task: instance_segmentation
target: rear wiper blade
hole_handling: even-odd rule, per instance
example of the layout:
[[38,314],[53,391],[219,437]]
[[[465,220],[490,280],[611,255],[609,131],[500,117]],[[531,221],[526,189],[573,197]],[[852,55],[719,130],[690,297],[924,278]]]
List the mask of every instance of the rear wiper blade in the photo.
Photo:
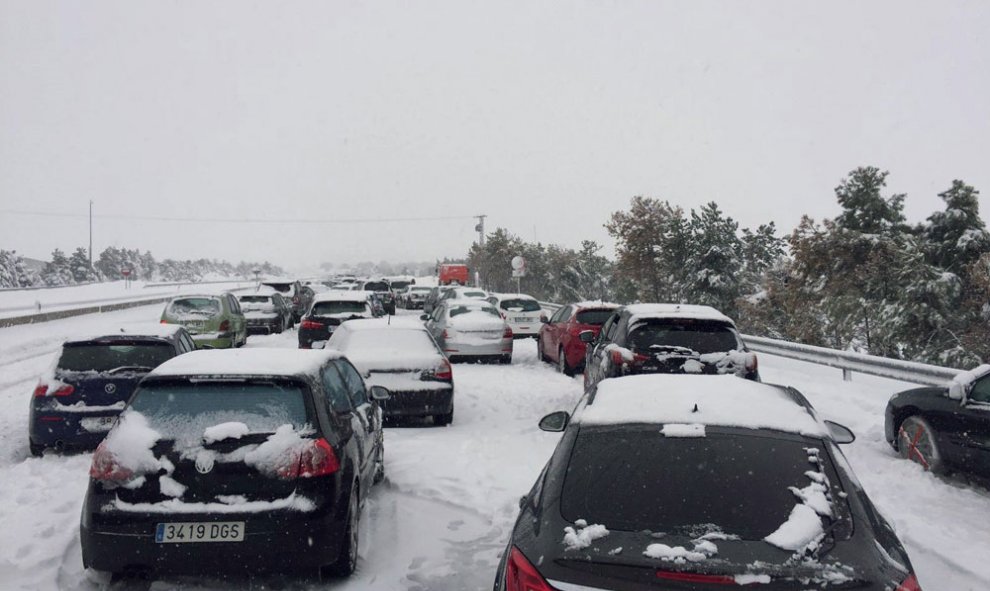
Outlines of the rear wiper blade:
[[136,372],[138,371],[149,372],[153,370],[153,367],[134,365],[128,366],[122,366],[111,369],[106,371],[106,373],[111,374],[119,373],[125,371],[132,371]]
[[686,347],[673,345],[650,345],[648,349],[652,352],[661,353],[673,353],[694,356],[699,356],[699,354],[691,349]]

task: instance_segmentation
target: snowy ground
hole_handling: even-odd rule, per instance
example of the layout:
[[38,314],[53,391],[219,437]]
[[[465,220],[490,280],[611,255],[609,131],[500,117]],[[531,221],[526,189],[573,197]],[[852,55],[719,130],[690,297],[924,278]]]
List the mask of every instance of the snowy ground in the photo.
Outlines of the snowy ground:
[[[250,586],[261,589],[277,585],[290,589],[332,588],[346,590],[469,590],[490,588],[497,560],[513,522],[519,497],[527,491],[555,445],[557,436],[538,431],[536,421],[548,411],[571,408],[580,394],[580,380],[563,377],[536,362],[534,342],[519,341],[512,366],[455,366],[456,406],[454,424],[446,428],[417,425],[386,429],[386,482],[371,493],[362,522],[359,570],[350,580],[324,585],[301,581],[255,581]],[[38,374],[46,367],[62,338],[158,319],[159,305],[101,315],[80,317],[49,323],[0,329],[0,589],[99,589],[105,586],[99,577],[82,570],[78,538],[78,521],[90,456],[28,458],[26,434],[28,398]],[[990,563],[983,559],[990,547],[990,530],[984,526],[990,510],[990,493],[981,488],[938,480],[896,457],[882,439],[883,407],[889,395],[907,384],[857,375],[851,383],[842,382],[840,371],[762,355],[761,371],[766,381],[792,384],[802,390],[825,416],[850,426],[860,438],[845,450],[871,497],[896,527],[911,556],[925,590],[982,591],[990,588]],[[247,584],[183,579],[153,582],[151,589],[243,589]],[[296,347],[295,331],[279,335],[250,337],[248,347]]]

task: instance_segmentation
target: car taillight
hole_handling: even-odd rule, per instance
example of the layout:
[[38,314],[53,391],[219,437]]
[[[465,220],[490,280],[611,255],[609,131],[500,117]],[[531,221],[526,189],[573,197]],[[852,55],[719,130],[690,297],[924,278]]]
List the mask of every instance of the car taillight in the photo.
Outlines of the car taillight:
[[506,562],[505,579],[506,591],[556,591],[547,582],[538,571],[514,545]]
[[434,375],[437,379],[448,381],[452,380],[453,376],[452,369],[451,365],[447,359],[443,359],[440,366],[435,370]]
[[511,328],[512,327],[506,326],[502,336],[503,339],[509,338],[513,338],[513,332]]
[[325,439],[319,438],[305,444],[301,449],[297,448],[290,451],[288,455],[277,470],[278,477],[285,479],[294,479],[298,477],[309,477],[331,475],[340,470],[340,463],[333,449]]
[[223,320],[219,326],[219,332],[226,332],[230,330],[230,324],[229,320]]
[[751,353],[746,363],[746,370],[750,372],[755,372],[758,368],[758,359],[756,353]]
[[912,574],[897,587],[896,591],[922,591],[922,590],[914,574]]
[[306,329],[320,329],[324,328],[324,324],[312,320],[304,319],[301,324],[301,328]]
[[48,391],[49,385],[43,382],[39,382],[34,391],[34,397],[53,396],[61,397],[71,395],[74,391],[74,386],[67,384],[63,384],[49,394]]
[[169,322],[165,319],[161,319],[160,322],[160,324],[169,324]]
[[133,472],[125,467],[121,466],[115,457],[107,448],[105,441],[97,447],[94,453],[89,474],[92,479],[107,483],[122,483],[130,480],[133,476]]
[[616,350],[611,350],[611,360],[614,366],[619,366],[632,364],[635,365],[639,365],[651,358],[649,356],[636,353],[632,353],[632,359],[628,360],[623,357],[622,351]]

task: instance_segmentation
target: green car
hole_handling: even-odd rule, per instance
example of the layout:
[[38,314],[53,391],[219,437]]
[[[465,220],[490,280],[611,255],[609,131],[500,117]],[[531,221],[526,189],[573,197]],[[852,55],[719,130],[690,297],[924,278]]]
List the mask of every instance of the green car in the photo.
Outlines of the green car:
[[166,305],[161,317],[161,324],[181,324],[190,334],[198,348],[231,348],[243,346],[247,339],[247,322],[236,298],[230,292],[217,295],[186,295],[173,298]]

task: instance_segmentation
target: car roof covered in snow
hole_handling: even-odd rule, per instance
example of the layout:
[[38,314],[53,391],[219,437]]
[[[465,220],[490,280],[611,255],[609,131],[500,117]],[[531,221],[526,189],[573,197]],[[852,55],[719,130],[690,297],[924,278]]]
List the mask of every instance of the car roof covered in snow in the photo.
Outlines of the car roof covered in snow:
[[625,306],[625,310],[630,314],[629,325],[656,318],[678,318],[719,321],[727,323],[734,326],[734,322],[718,310],[709,306],[685,304],[669,304],[665,303],[655,304],[634,304]]
[[169,300],[169,303],[182,300],[203,298],[212,299],[218,298],[230,292],[222,290],[215,293],[195,293],[178,295],[173,297]]
[[237,293],[236,295],[238,299],[247,296],[253,296],[257,295],[264,296],[272,296],[281,292],[269,286],[261,285],[255,289]]
[[367,301],[371,296],[372,292],[361,290],[332,290],[327,292],[316,294],[314,298],[314,303],[318,302],[333,301]]
[[484,299],[476,298],[450,298],[443,303],[449,307],[454,306],[460,306],[478,309],[489,307],[494,307],[492,303]]
[[490,296],[498,298],[500,301],[506,299],[524,299],[536,301],[536,298],[527,294],[515,293],[489,293]]
[[784,388],[743,379],[729,375],[699,375],[656,374],[626,376],[604,380],[598,384],[594,397],[575,418],[583,425],[652,424],[679,424],[768,429],[822,438],[828,434],[827,427],[806,407]]
[[171,339],[181,330],[183,330],[183,326],[176,324],[142,323],[120,327],[117,332],[113,332],[94,334],[87,337],[67,339],[66,343],[77,343],[93,341],[117,339],[153,338],[160,339]]
[[331,350],[312,350],[255,348],[251,349],[201,350],[180,355],[165,362],[150,373],[148,377],[181,376],[283,376],[309,374],[314,373],[329,360],[342,357],[341,353]]
[[585,301],[577,302],[570,304],[578,310],[595,309],[615,309],[621,306],[620,304],[609,302],[607,302],[600,300],[594,301]]

